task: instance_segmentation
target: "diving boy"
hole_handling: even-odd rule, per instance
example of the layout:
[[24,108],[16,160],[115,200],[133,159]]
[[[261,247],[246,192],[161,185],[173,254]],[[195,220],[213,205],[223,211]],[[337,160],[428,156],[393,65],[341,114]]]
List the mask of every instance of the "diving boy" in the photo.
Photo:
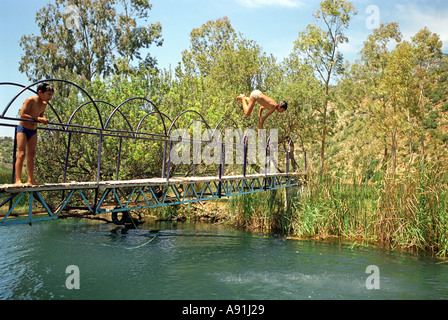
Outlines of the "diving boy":
[[[243,110],[246,116],[248,116],[251,114],[256,102],[258,102],[261,106],[258,115],[258,119],[259,129],[262,129],[263,125],[265,121],[270,115],[276,111],[280,113],[287,109],[287,103],[283,100],[279,105],[271,98],[267,96],[259,90],[254,90],[250,95],[250,97],[246,97],[244,94],[240,94],[236,99],[242,101],[243,106]],[[268,110],[268,111],[262,119],[263,110]]]
[[24,160],[27,158],[27,173],[28,177],[26,185],[41,185],[34,178],[34,161],[36,152],[37,140],[37,129],[38,123],[48,124],[49,120],[43,116],[48,102],[52,99],[54,92],[54,88],[47,83],[41,83],[37,88],[37,96],[26,98],[20,111],[20,118],[24,120],[31,120],[29,121],[20,121],[17,127],[17,159],[15,165],[16,178],[15,185],[22,185],[21,177]]

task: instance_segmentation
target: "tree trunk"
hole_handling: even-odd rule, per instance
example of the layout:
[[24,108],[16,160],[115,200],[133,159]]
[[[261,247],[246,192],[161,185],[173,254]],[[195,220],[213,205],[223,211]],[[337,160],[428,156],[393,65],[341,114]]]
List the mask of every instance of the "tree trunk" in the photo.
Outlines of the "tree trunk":
[[326,83],[325,96],[324,106],[323,115],[323,126],[322,131],[321,150],[320,157],[321,163],[320,174],[323,175],[325,156],[325,149],[327,130],[327,112],[328,104],[329,84],[329,79],[328,77],[328,82]]
[[397,129],[395,126],[392,135],[392,154],[393,166],[392,171],[394,175],[396,171],[397,154],[396,149],[396,139]]

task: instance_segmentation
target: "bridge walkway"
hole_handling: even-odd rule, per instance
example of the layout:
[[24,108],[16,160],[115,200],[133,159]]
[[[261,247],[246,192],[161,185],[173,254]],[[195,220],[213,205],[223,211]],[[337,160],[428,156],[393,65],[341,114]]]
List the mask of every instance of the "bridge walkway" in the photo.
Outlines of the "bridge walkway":
[[[216,177],[188,177],[156,178],[134,180],[89,182],[74,182],[51,184],[45,184],[37,186],[18,186],[11,184],[0,185],[0,193],[3,197],[0,208],[10,205],[6,213],[0,215],[0,225],[8,225],[58,219],[70,215],[70,209],[82,210],[88,215],[94,214],[111,213],[113,221],[117,224],[122,224],[129,216],[131,211],[210,200],[295,186],[305,183],[305,174],[295,173],[270,173],[264,174],[241,175]],[[14,210],[24,197],[28,200],[28,212],[24,214],[13,214]],[[36,210],[36,204],[33,200],[39,202],[42,210]],[[79,206],[80,201],[84,206]],[[55,203],[56,198],[60,199]]]

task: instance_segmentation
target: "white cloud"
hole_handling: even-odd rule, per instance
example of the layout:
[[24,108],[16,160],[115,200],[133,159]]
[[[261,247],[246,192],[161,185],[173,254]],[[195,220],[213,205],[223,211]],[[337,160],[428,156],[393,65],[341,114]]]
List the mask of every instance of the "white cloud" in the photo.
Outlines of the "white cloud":
[[266,7],[268,6],[275,7],[273,6],[280,7],[286,7],[288,8],[301,7],[305,4],[300,0],[237,0],[237,2],[244,6],[254,8]]
[[397,15],[399,22],[400,29],[402,32],[405,40],[410,40],[415,34],[426,26],[431,32],[438,34],[443,44],[444,51],[448,50],[448,25],[447,20],[448,12],[448,8],[425,8],[414,6],[409,6],[397,5]]

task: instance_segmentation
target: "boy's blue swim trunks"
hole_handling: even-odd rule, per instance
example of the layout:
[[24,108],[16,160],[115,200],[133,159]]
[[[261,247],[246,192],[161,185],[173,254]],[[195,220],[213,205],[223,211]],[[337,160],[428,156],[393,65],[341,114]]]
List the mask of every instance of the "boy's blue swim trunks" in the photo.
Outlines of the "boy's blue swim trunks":
[[30,139],[33,135],[37,133],[37,129],[31,130],[33,129],[24,128],[23,126],[19,125],[17,127],[17,132],[22,132],[26,134],[27,139]]

